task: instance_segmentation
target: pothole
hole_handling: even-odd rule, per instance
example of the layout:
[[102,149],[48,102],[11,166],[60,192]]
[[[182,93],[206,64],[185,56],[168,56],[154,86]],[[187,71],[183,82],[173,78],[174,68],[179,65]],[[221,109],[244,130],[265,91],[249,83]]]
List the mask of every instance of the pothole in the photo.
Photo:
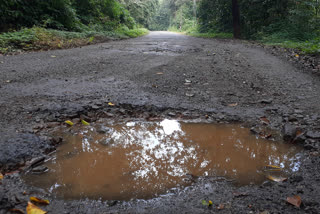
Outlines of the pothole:
[[[261,184],[269,176],[283,178],[286,173],[299,170],[300,162],[299,147],[261,138],[251,134],[249,129],[245,128],[238,124],[217,124],[182,122],[167,119],[160,121],[148,122],[144,121],[108,122],[92,124],[88,126],[76,125],[68,129],[62,129],[65,141],[50,160],[45,163],[48,171],[42,174],[29,173],[24,176],[24,180],[31,185],[42,188],[49,192],[66,199],[77,199],[86,198],[108,200],[148,199],[168,192],[171,188],[191,185],[200,176],[222,176],[228,179],[233,179],[238,185],[255,184]],[[280,166],[282,170],[265,170],[268,165]]]

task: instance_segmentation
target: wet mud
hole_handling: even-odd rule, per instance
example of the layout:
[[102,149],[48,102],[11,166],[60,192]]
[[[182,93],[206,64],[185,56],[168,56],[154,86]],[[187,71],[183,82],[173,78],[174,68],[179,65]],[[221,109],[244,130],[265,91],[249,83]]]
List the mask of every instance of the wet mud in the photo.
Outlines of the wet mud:
[[[74,49],[23,54],[16,56],[0,56],[0,149],[0,169],[4,177],[0,185],[0,213],[10,213],[10,209],[25,209],[30,196],[36,196],[49,199],[51,203],[42,209],[54,213],[232,213],[317,213],[320,208],[319,200],[320,163],[319,159],[320,137],[320,81],[319,76],[302,68],[255,45],[233,40],[213,40],[194,38],[178,34],[163,32],[153,32],[144,37],[121,41],[116,41]],[[30,170],[41,172],[41,166],[64,140],[62,136],[52,134],[57,127],[64,126],[64,120],[70,120],[77,124],[82,119],[92,123],[102,118],[119,119],[134,118],[152,121],[161,119],[196,120],[208,123],[243,123],[254,135],[267,137],[271,129],[282,133],[280,137],[288,144],[298,145],[302,147],[300,167],[298,171],[289,173],[287,181],[281,182],[267,181],[259,185],[247,185],[239,187],[225,177],[217,176],[204,176],[194,177],[191,185],[185,188],[173,188],[166,194],[147,200],[94,200],[90,199],[64,200],[39,188],[27,184],[20,178],[23,173]],[[302,198],[302,206],[298,208],[286,202],[287,197],[298,195]],[[202,200],[213,200],[213,206],[209,208],[201,203]],[[224,208],[217,209],[222,203]]]

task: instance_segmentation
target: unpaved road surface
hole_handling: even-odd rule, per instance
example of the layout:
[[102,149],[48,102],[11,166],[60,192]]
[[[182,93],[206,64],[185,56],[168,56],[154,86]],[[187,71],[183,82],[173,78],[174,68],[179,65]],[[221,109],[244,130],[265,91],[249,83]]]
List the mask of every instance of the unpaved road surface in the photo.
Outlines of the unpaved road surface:
[[[308,71],[299,69],[283,59],[270,54],[267,50],[245,42],[229,40],[214,40],[195,38],[169,32],[153,32],[146,36],[130,40],[116,41],[74,49],[22,54],[17,56],[0,56],[0,168],[3,174],[24,167],[33,158],[44,156],[55,149],[61,139],[49,136],[49,130],[67,119],[83,117],[88,120],[103,116],[112,118],[131,117],[164,117],[195,118],[212,122],[242,122],[250,126],[266,126],[279,131],[285,127],[283,134],[287,140],[299,144],[305,148],[300,171],[293,174],[283,183],[267,182],[260,186],[237,187],[224,179],[198,178],[192,186],[185,189],[174,189],[171,194],[150,200],[135,200],[128,202],[83,200],[79,201],[64,201],[38,189],[28,186],[22,182],[18,173],[6,174],[0,185],[0,213],[7,213],[12,208],[24,209],[30,196],[36,195],[50,199],[51,204],[43,208],[51,213],[238,213],[318,213],[320,209],[319,201],[320,195],[320,163],[319,159],[320,135],[320,78]],[[286,203],[286,197],[298,194],[302,199],[301,209]],[[200,203],[203,199],[212,200],[214,205],[225,204],[224,209],[218,210],[214,207],[210,209]],[[262,124],[261,117],[266,117],[271,123]],[[108,102],[116,103],[116,107],[108,106]],[[297,137],[297,127],[302,134]]]

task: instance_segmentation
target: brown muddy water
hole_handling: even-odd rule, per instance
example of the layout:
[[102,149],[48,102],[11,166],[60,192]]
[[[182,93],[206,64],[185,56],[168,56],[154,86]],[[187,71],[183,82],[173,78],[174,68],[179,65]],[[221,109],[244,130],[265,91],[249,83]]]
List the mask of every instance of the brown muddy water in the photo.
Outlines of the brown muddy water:
[[40,175],[29,173],[24,178],[27,183],[44,189],[66,199],[75,199],[86,198],[108,200],[148,199],[161,194],[166,194],[171,188],[187,186],[198,176],[222,176],[228,179],[234,179],[238,185],[244,185],[252,183],[259,184],[266,180],[267,174],[264,170],[267,165],[275,165],[281,167],[283,172],[289,173],[299,169],[300,161],[299,148],[295,146],[264,139],[251,134],[250,130],[239,125],[226,124],[222,125],[201,123],[188,123],[168,119],[158,122],[144,122],[140,121],[88,126],[75,126],[70,128],[65,135],[66,142],[60,146],[52,159],[44,164],[50,171]]

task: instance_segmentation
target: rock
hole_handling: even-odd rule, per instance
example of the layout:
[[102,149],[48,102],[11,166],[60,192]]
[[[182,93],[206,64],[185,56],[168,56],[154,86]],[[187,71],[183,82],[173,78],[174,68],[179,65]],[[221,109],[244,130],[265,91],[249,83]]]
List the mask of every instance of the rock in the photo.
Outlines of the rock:
[[306,137],[314,139],[320,139],[320,132],[316,131],[309,131],[306,133]]
[[311,139],[307,139],[304,143],[304,145],[303,145],[305,149],[310,150],[319,148],[319,141],[318,144],[315,140]]
[[193,97],[195,95],[192,93],[188,93],[188,91],[185,95],[188,97]]
[[115,141],[111,138],[105,138],[100,140],[99,139],[99,143],[104,146],[109,146],[113,144],[114,142]]
[[103,134],[109,133],[113,130],[110,128],[102,125],[98,127],[97,130],[98,133]]
[[41,174],[47,172],[49,169],[45,166],[37,166],[39,167],[32,168],[31,172],[35,174]]
[[289,180],[292,182],[299,182],[303,181],[303,177],[298,175],[294,176]]
[[100,107],[96,105],[92,105],[91,107],[93,110],[97,110],[101,108]]
[[264,99],[260,101],[260,103],[265,104],[270,104],[274,101],[273,100],[272,98],[268,99]]
[[259,134],[260,131],[259,131],[257,127],[251,127],[250,130],[251,133],[257,135],[255,134]]
[[173,112],[168,112],[167,115],[173,117],[175,117],[177,115]]
[[40,165],[45,161],[45,157],[37,157],[39,158],[35,158],[30,161],[30,166],[34,168]]
[[294,139],[296,136],[296,131],[297,131],[296,127],[288,123],[286,123],[283,127],[282,131],[283,135],[283,139],[286,141],[290,141]]

